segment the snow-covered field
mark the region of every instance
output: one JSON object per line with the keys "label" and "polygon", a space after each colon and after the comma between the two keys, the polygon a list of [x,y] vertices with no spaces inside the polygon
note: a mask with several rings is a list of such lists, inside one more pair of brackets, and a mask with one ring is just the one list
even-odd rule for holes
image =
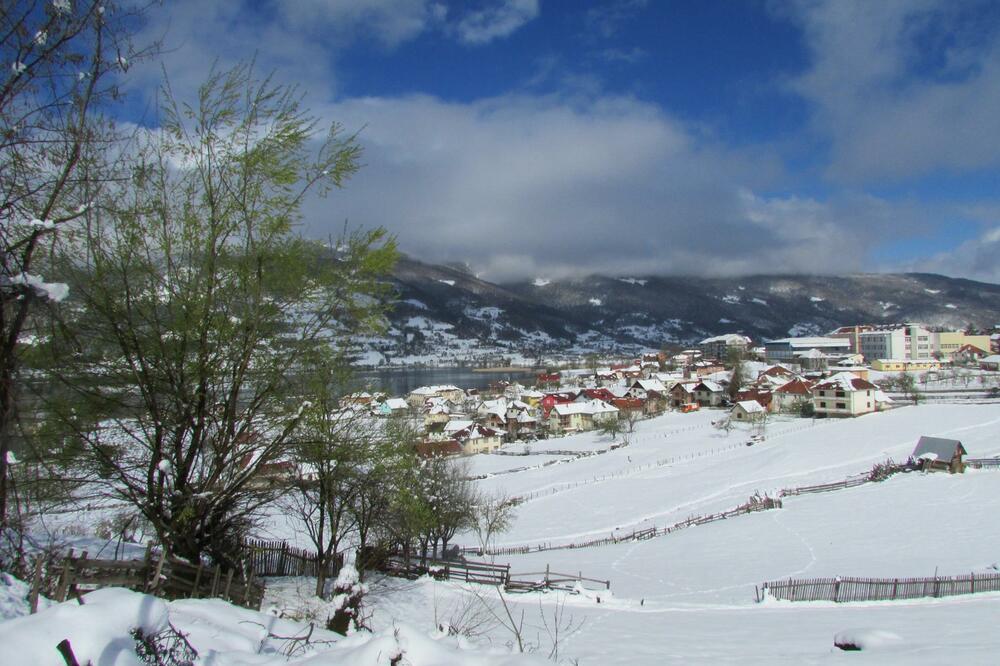
{"label": "snow-covered field", "polygon": [[[611,591],[504,595],[512,618],[523,618],[522,639],[543,658],[558,644],[555,662],[589,664],[799,664],[857,662],[872,664],[995,664],[1000,650],[994,619],[1000,610],[1000,593],[938,599],[856,603],[755,601],[755,587],[766,580],[835,576],[894,577],[991,573],[1000,568],[1000,534],[994,525],[1000,509],[1000,471],[971,469],[964,475],[907,473],[880,482],[830,493],[785,497],[783,507],[695,527],[645,541],[499,557],[517,573],[551,570],[611,581]],[[692,516],[733,508],[756,492],[774,495],[783,488],[842,480],[889,458],[905,461],[921,434],[960,438],[972,458],[1000,455],[1000,403],[976,405],[919,405],[848,420],[771,419],[763,442],[748,448],[749,431],[738,427],[728,434],[711,426],[721,412],[671,413],[638,424],[626,447],[593,455],[580,455],[608,449],[613,440],[593,432],[531,444],[529,456],[480,455],[469,459],[471,475],[489,475],[476,483],[484,490],[525,497],[512,528],[497,539],[500,545],[564,543],[630,532],[633,528],[668,525]],[[502,600],[494,589],[423,579],[415,582],[375,579],[369,598],[371,621],[381,641],[402,625],[419,638],[447,623],[471,633],[470,643],[439,642],[441,663],[472,663],[504,658],[482,652],[460,652],[472,645],[504,651],[514,641]],[[303,606],[299,597],[309,584],[287,579],[272,582],[267,603],[289,609]],[[870,640],[868,649],[846,654],[832,645],[840,631]],[[213,663],[261,663],[244,654],[251,641],[236,636],[240,658],[219,656]],[[206,619],[209,602],[186,602]],[[331,651],[322,663],[383,663],[341,660]],[[471,535],[459,535],[455,542],[474,545]],[[216,646],[228,629],[214,627]],[[553,626],[561,626],[558,642],[553,638]]]}
{"label": "snow-covered field", "polygon": [[[786,497],[784,507],[685,530],[646,541],[502,557],[516,572],[552,570],[612,581],[610,595],[550,595],[508,596],[515,614],[523,610],[543,651],[549,644],[542,617],[550,623],[559,603],[581,628],[560,641],[560,656],[587,664],[731,663],[748,664],[838,663],[846,659],[875,664],[994,664],[1000,647],[992,620],[1000,609],[1000,593],[902,602],[832,603],[755,602],[755,587],[766,580],[844,575],[875,577],[924,576],[995,572],[1000,564],[1000,536],[994,526],[1000,503],[1000,471],[970,470],[963,475],[905,473],[880,483],[823,494]],[[1000,454],[1000,404],[970,406],[918,406],[842,421],[772,420],[764,443],[746,448],[747,432],[720,433],[709,424],[719,413],[671,414],[640,423],[629,447],[593,457],[479,481],[483,487],[518,494],[540,494],[519,507],[516,524],[499,541],[508,544],[572,541],[651,524],[660,526],[694,515],[733,507],[758,490],[773,494],[782,488],[841,480],[886,459],[905,460],[921,434],[959,438],[974,458]],[[424,581],[377,595],[376,624],[416,615],[447,617],[471,595],[456,584]],[[835,633],[875,628],[900,637],[851,655],[833,647]],[[584,434],[545,443],[564,449],[592,450],[608,443],[608,437]],[[493,641],[510,640],[509,632],[494,627]],[[492,462],[481,456],[473,460],[473,471]],[[478,592],[497,607],[497,596]]]}

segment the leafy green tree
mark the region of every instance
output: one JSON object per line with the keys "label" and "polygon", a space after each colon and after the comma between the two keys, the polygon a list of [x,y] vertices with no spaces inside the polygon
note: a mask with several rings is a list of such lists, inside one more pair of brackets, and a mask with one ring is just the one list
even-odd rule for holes
{"label": "leafy green tree", "polygon": [[223,561],[233,556],[236,540],[278,491],[264,477],[290,451],[313,398],[302,393],[298,379],[311,361],[331,346],[342,350],[351,333],[369,330],[381,321],[388,285],[384,278],[396,259],[395,243],[382,230],[346,232],[331,246],[305,240],[294,232],[303,196],[341,185],[358,168],[359,144],[334,124],[321,135],[318,122],[301,108],[298,92],[267,79],[257,80],[251,67],[243,64],[227,72],[213,72],[191,105],[181,104],[165,86],[162,127],[132,155],[130,179],[88,211],[85,232],[67,243],[66,274],[77,288],[78,315],[52,347],[66,353],[61,380],[99,429],[68,418],[64,422],[87,444],[90,460],[111,469],[108,491],[139,509],[170,552],[194,560],[206,554]]}

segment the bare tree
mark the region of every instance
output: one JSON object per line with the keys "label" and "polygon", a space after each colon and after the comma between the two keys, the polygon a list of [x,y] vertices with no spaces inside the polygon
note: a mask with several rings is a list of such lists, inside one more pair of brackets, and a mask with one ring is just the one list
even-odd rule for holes
{"label": "bare tree", "polygon": [[487,553],[494,537],[510,528],[514,520],[517,503],[515,499],[501,492],[497,492],[490,495],[480,495],[475,504],[472,515],[472,527],[476,534],[482,554]]}
{"label": "bare tree", "polygon": [[57,234],[83,217],[96,191],[113,176],[109,149],[116,139],[112,124],[100,114],[107,103],[119,99],[118,78],[133,62],[149,55],[154,49],[136,49],[130,41],[130,33],[145,11],[143,7],[102,0],[84,0],[41,3],[29,0],[4,0],[0,5],[0,59],[4,65],[0,88],[0,527],[8,522],[8,461],[15,433],[23,337],[32,325],[32,315],[43,306],[63,300],[69,290],[66,284],[46,281],[41,272],[48,270],[47,255]]}

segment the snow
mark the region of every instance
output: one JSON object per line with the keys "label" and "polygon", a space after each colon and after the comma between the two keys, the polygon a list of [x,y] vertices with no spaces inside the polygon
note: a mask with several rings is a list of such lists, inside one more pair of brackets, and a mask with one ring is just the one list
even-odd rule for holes
{"label": "snow", "polygon": [[810,299],[811,302],[817,303],[825,301],[825,299],[821,297],[813,296],[811,296]]}
{"label": "snow", "polygon": [[45,282],[41,276],[26,273],[22,273],[13,276],[8,279],[10,284],[18,284],[32,287],[39,295],[44,296],[53,301],[58,302],[63,300],[68,296],[69,288],[65,283],[61,283],[55,282],[51,283]]}
{"label": "snow", "polygon": [[925,288],[924,291],[929,294],[937,294],[941,293],[941,290],[937,289],[933,289]]}
{"label": "snow", "polygon": [[594,306],[600,306],[603,304],[601,299],[597,298],[589,298],[589,303]]}
{"label": "snow", "polygon": [[[1000,637],[994,626],[1000,592],[902,602],[755,602],[755,587],[767,580],[839,576],[896,577],[996,573],[1000,559],[1000,536],[994,524],[1000,508],[1000,471],[970,469],[964,474],[898,474],[885,481],[828,493],[785,497],[783,508],[731,518],[643,541],[497,557],[515,572],[562,571],[611,581],[610,593],[589,583],[574,592],[504,596],[514,617],[523,615],[533,641],[540,641],[537,663],[549,651],[543,622],[559,608],[579,626],[564,635],[559,663],[608,664],[819,664],[854,658],[872,664],[992,664],[1000,648]],[[960,439],[973,458],[1000,454],[1000,403],[907,406],[852,419],[803,419],[771,414],[763,441],[747,448],[750,428],[738,423],[729,434],[711,426],[725,412],[708,409],[686,415],[674,412],[638,422],[625,447],[608,450],[623,439],[592,432],[503,447],[504,452],[531,450],[524,456],[479,455],[468,458],[471,476],[491,475],[474,482],[478,490],[522,497],[511,530],[496,537],[499,545],[568,543],[676,523],[689,517],[732,508],[758,492],[773,497],[783,488],[838,481],[867,471],[885,459],[905,460],[921,435]],[[495,623],[477,637],[451,636],[437,627],[459,627],[472,609],[488,606],[504,614],[495,589],[423,578],[416,581],[367,579],[373,634],[358,632],[345,639],[317,630],[318,639],[338,642],[318,645],[289,663],[334,664],[384,663],[402,651],[412,664],[504,664],[525,659],[506,650],[511,634]],[[185,600],[166,603],[170,619],[202,653],[201,664],[286,664],[280,641],[266,638],[264,627],[281,636],[303,635],[305,624],[212,601]],[[0,663],[31,663],[21,638],[43,642],[46,650],[78,624],[48,625],[48,633],[9,631],[0,621]],[[290,611],[294,579],[269,580],[267,604]],[[0,586],[0,607],[24,608],[24,587]],[[846,655],[832,645],[836,635],[864,642],[862,653]],[[458,534],[453,544],[476,545],[473,535]],[[316,599],[317,618],[330,607]],[[128,612],[107,613],[112,623]]]}
{"label": "snow", "polygon": [[[24,582],[7,573],[0,572],[0,621],[28,615],[30,610],[29,598],[30,586]],[[51,602],[40,596],[39,601],[39,608],[43,609],[49,606]]]}
{"label": "snow", "polygon": [[755,297],[751,299],[753,303],[760,304],[758,305],[768,306],[768,302],[766,300]]}
{"label": "snow", "polygon": [[945,306],[946,308],[951,309],[958,309],[958,306],[955,305],[951,303],[946,303]]}
{"label": "snow", "polygon": [[134,652],[134,642],[130,640],[129,630],[140,627],[147,634],[157,634],[167,626],[168,618],[166,603],[157,598],[118,588],[108,588],[95,591],[87,595],[84,605],[79,605],[76,600],[52,606],[33,615],[19,617],[0,623],[0,663],[63,666],[64,662],[54,645],[63,639],[68,639],[75,655],[81,664],[87,663],[129,666],[142,664]]}
{"label": "snow", "polygon": [[641,286],[645,286],[649,281],[645,279],[639,279],[628,277],[630,278],[618,278],[619,281],[627,284]]}
{"label": "snow", "polygon": [[539,277],[533,280],[533,285],[537,287],[543,287],[551,283],[551,280]]}
{"label": "snow", "polygon": [[838,632],[834,637],[834,644],[839,647],[843,646],[849,649],[856,649],[866,651],[888,647],[894,647],[900,644],[903,639],[897,634],[886,630],[869,628],[856,628]]}
{"label": "snow", "polygon": [[[0,663],[39,666],[64,666],[64,662],[55,645],[67,638],[79,663],[97,666],[141,666],[132,632],[137,627],[150,636],[172,627],[183,635],[198,654],[197,664],[223,666],[328,665],[351,666],[388,665],[393,658],[403,656],[402,663],[418,666],[495,666],[548,663],[538,657],[511,653],[508,649],[480,646],[472,641],[434,629],[424,630],[400,621],[373,633],[358,631],[346,638],[300,622],[234,606],[220,600],[180,600],[169,602],[148,595],[117,588],[108,588],[85,594],[82,605],[75,600],[51,606],[34,615],[14,617],[0,623]],[[350,566],[342,574],[348,587],[363,587]],[[290,660],[286,653],[297,647],[291,638],[310,636],[309,644],[298,644],[298,654]],[[336,600],[324,609],[330,611]]]}
{"label": "snow", "polygon": [[438,279],[437,281],[441,283],[445,284],[449,286],[455,286],[456,283],[455,280],[445,279]]}
{"label": "snow", "polygon": [[418,309],[427,310],[428,306],[420,300],[416,299],[406,299],[401,302],[407,304]]}
{"label": "snow", "polygon": [[717,323],[724,324],[731,324],[735,322],[726,318],[720,318]]}
{"label": "snow", "polygon": [[739,296],[730,294],[722,297],[723,301],[730,304],[739,304],[741,301]]}

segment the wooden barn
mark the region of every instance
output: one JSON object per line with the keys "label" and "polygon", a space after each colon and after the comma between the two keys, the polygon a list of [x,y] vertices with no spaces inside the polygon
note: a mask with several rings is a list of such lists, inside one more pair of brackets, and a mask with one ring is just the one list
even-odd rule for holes
{"label": "wooden barn", "polygon": [[936,437],[922,436],[918,441],[917,445],[912,454],[912,458],[918,462],[922,471],[947,471],[951,473],[962,473],[965,469],[965,463],[963,457],[967,452],[961,442],[957,440]]}

